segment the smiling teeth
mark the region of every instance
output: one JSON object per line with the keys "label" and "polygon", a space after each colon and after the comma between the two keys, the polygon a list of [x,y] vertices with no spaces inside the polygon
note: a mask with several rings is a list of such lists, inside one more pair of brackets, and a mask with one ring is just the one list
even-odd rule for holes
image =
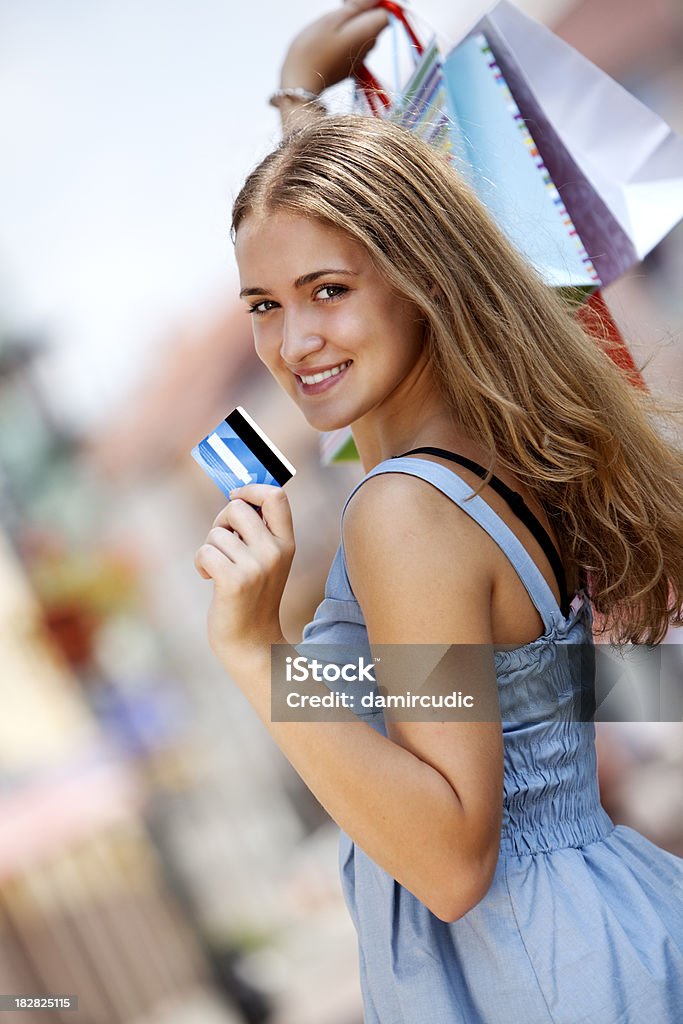
{"label": "smiling teeth", "polygon": [[304,384],[314,384],[338,374],[348,366],[350,365],[351,361],[350,360],[329,370],[309,376],[300,375],[300,378]]}

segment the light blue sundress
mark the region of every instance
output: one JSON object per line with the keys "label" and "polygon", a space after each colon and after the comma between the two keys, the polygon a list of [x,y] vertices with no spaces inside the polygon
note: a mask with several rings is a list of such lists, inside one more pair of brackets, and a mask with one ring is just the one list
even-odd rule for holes
{"label": "light blue sundress", "polygon": [[[340,868],[345,899],[358,934],[361,986],[366,1024],[681,1024],[683,1020],[683,861],[659,848],[628,827],[614,825],[599,802],[593,722],[578,720],[567,645],[592,643],[590,605],[583,591],[574,598],[568,618],[564,616],[538,567],[506,524],[481,497],[464,502],[473,490],[456,472],[430,460],[401,457],[380,462],[352,491],[343,509],[362,482],[379,473],[398,472],[419,476],[443,492],[480,524],[509,558],[543,620],[545,633],[531,644],[495,653],[504,740],[504,804],[499,860],[492,885],[482,901],[455,923],[444,923],[365,854],[344,832],[340,837]],[[311,644],[347,644],[371,658],[363,616],[350,586],[342,542],[331,566],[323,599],[297,648],[303,655]],[[373,728],[386,735],[382,710],[360,713]]]}

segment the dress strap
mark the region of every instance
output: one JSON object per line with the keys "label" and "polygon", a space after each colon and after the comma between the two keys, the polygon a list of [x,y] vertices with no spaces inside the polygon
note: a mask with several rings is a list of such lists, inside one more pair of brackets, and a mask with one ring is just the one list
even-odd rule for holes
{"label": "dress strap", "polygon": [[[492,475],[488,483],[506,502],[512,511],[524,524],[536,539],[546,555],[555,575],[560,593],[560,607],[564,616],[569,616],[570,605],[564,569],[556,547],[542,524],[528,506],[521,495],[512,489],[496,476]],[[400,458],[420,452],[441,456],[459,464],[477,474],[481,479],[485,479],[489,471],[479,464],[459,454],[435,446],[426,446],[414,449],[393,458]]]}
{"label": "dress strap", "polygon": [[399,456],[380,462],[356,485],[347,498],[342,511],[342,520],[349,502],[360,486],[373,476],[389,472],[398,472],[418,477],[430,483],[452,500],[484,529],[506,555],[521,580],[541,618],[546,632],[557,624],[563,625],[565,618],[553,593],[540,570],[525,548],[503,520],[480,496],[474,496],[474,490],[456,472],[430,460]]}

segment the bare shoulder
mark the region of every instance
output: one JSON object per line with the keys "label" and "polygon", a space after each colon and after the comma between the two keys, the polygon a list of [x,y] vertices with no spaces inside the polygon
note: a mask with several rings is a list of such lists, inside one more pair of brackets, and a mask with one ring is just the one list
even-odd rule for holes
{"label": "bare shoulder", "polygon": [[[423,553],[434,551],[457,553],[472,565],[484,570],[490,559],[490,539],[477,523],[452,500],[428,481],[410,474],[386,472],[366,480],[349,501],[344,518],[344,532],[345,550],[350,544],[356,551],[365,550],[366,554],[378,546],[384,548],[402,539],[416,543]],[[401,559],[408,551],[400,550]]]}
{"label": "bare shoulder", "polygon": [[349,501],[343,521],[343,541],[350,581],[365,618],[372,642],[475,643],[491,641],[491,598],[494,570],[490,538],[461,508],[429,482],[409,474],[388,471],[366,480]]}

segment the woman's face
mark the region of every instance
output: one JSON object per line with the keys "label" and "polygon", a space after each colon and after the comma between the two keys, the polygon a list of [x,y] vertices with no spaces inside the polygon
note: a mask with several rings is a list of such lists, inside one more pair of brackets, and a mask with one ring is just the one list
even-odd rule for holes
{"label": "woman's face", "polygon": [[318,430],[331,430],[354,423],[372,411],[388,407],[401,407],[426,360],[423,343],[423,325],[416,306],[396,294],[374,267],[365,248],[342,231],[314,219],[285,212],[246,217],[237,233],[235,250],[240,274],[241,294],[251,314],[257,354],[281,386],[299,406],[310,424]]}

